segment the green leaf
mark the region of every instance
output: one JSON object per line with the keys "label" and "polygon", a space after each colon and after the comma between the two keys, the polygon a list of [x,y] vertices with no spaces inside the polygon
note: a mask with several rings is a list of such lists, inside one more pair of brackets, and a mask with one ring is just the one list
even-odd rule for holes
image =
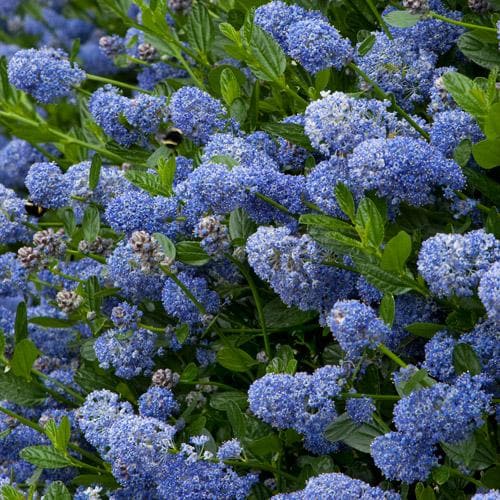
{"label": "green leaf", "polygon": [[446,328],[447,325],[422,322],[416,322],[405,326],[405,329],[413,335],[429,339],[433,337],[435,333]]}
{"label": "green leaf", "polygon": [[97,359],[97,355],[96,357],[94,346],[96,338],[91,338],[82,342],[81,346],[80,347],[80,353],[83,358],[84,359],[88,361],[96,361]]}
{"label": "green leaf", "polygon": [[418,23],[422,18],[420,15],[414,14],[410,12],[402,10],[395,10],[383,16],[386,23],[393,27],[406,28],[411,27]]}
{"label": "green leaf", "polygon": [[20,453],[20,457],[30,463],[39,467],[51,469],[67,467],[73,465],[71,459],[61,452],[57,450],[52,446],[40,445],[24,448]]}
{"label": "green leaf", "polygon": [[277,42],[268,34],[258,26],[254,25],[252,29],[250,47],[252,53],[257,62],[251,61],[248,62],[249,67],[257,78],[266,81],[278,81],[285,71],[286,67],[286,57],[283,51]]}
{"label": "green leaf", "polygon": [[175,329],[175,334],[177,339],[180,344],[184,343],[188,337],[190,332],[189,327],[190,326],[186,324],[182,324]]}
{"label": "green leaf", "polygon": [[490,233],[494,235],[498,239],[500,239],[500,215],[498,212],[491,210],[489,213],[485,223],[485,230]]}
{"label": "green leaf", "polygon": [[474,435],[471,435],[471,437],[461,442],[454,444],[444,443],[440,443],[443,449],[450,459],[454,461],[458,465],[462,465],[469,466],[473,458],[476,451],[477,445],[476,440]]}
{"label": "green leaf", "polygon": [[337,231],[343,231],[351,233],[355,232],[354,227],[348,223],[340,219],[325,215],[305,214],[300,216],[299,221],[302,225],[303,224],[310,226],[314,226],[326,229]]}
{"label": "green leaf", "polygon": [[240,85],[237,78],[231,68],[224,68],[220,75],[220,84],[221,94],[224,101],[226,105],[231,106],[235,100],[241,97]]}
{"label": "green leaf", "polygon": [[416,390],[433,385],[434,383],[433,379],[430,378],[426,370],[421,369],[412,374],[408,380],[400,385],[397,385],[396,388],[397,392],[402,396],[406,396],[410,394]]}
{"label": "green leaf", "polygon": [[2,486],[0,490],[1,491],[1,495],[0,496],[3,500],[25,500],[26,498],[25,494],[16,489],[15,487],[7,484],[7,485]]}
{"label": "green leaf", "polygon": [[394,319],[395,313],[395,303],[393,295],[387,292],[384,296],[381,302],[379,310],[379,316],[388,326],[392,327]]}
{"label": "green leaf", "polygon": [[289,142],[309,150],[313,150],[309,139],[304,132],[304,127],[298,124],[288,123],[274,123],[268,122],[260,125],[261,129],[273,135],[283,138]]}
{"label": "green leaf", "polygon": [[465,175],[466,175],[468,184],[472,186],[479,191],[490,200],[497,206],[500,206],[500,185],[491,178],[478,170],[467,167],[463,169]]}
{"label": "green leaf", "polygon": [[242,439],[245,434],[245,421],[244,416],[242,411],[238,405],[232,401],[229,401],[225,410],[233,431],[233,433],[237,438]]}
{"label": "green leaf", "polygon": [[338,204],[342,211],[354,222],[355,220],[355,206],[354,199],[350,191],[346,185],[342,183],[338,183],[335,187],[335,196]]}
{"label": "green leaf", "polygon": [[278,297],[266,303],[263,308],[265,322],[268,328],[291,328],[295,326],[299,326],[309,322],[317,316],[316,311],[302,311],[295,307],[285,305]]}
{"label": "green leaf", "polygon": [[450,477],[450,468],[445,466],[439,466],[432,471],[432,476],[434,480],[438,485],[442,485],[446,483]]}
{"label": "green leaf", "polygon": [[239,46],[241,46],[241,36],[239,32],[229,23],[225,22],[219,24],[219,31],[227,38],[235,43]]}
{"label": "green leaf", "polygon": [[360,203],[356,215],[356,228],[362,239],[370,244],[373,248],[378,248],[383,241],[385,232],[384,229],[384,221],[374,202],[368,198],[364,198]]}
{"label": "green leaf", "polygon": [[176,170],[176,158],[172,154],[168,159],[164,158],[158,158],[158,175],[160,180],[161,188],[171,196],[173,192],[173,186]]}
{"label": "green leaf", "polygon": [[456,103],[465,111],[477,117],[482,117],[487,113],[488,103],[485,92],[467,76],[457,72],[448,72],[443,75],[443,79],[446,89],[452,96]]}
{"label": "green leaf", "polygon": [[340,441],[352,434],[358,427],[346,412],[338,417],[330,424],[326,428],[324,434],[327,439],[333,442]]}
{"label": "green leaf", "polygon": [[487,470],[481,478],[481,482],[487,487],[491,489],[500,490],[500,466],[496,466]]}
{"label": "green leaf", "polygon": [[464,167],[469,163],[470,157],[472,153],[472,144],[470,139],[463,139],[455,149],[453,153],[453,158],[459,166]]}
{"label": "green leaf", "polygon": [[4,399],[16,404],[29,407],[41,404],[47,398],[42,388],[32,383],[26,381],[26,379],[15,376],[12,372],[8,372],[6,373],[0,373],[0,393]]}
{"label": "green leaf", "polygon": [[314,86],[316,91],[318,93],[325,89],[327,87],[330,80],[331,74],[331,69],[327,68],[316,73]]}
{"label": "green leaf", "polygon": [[256,229],[256,225],[254,221],[252,221],[245,210],[242,208],[237,208],[230,213],[229,222],[229,233],[232,240],[238,240],[245,243],[249,236],[254,233]]}
{"label": "green leaf", "polygon": [[193,6],[187,20],[185,27],[189,43],[190,46],[204,56],[209,52],[215,35],[213,24],[210,17],[209,11],[200,2],[196,2]]}
{"label": "green leaf", "polygon": [[66,207],[58,209],[57,213],[63,224],[66,234],[71,237],[75,233],[76,227],[76,222],[73,210],[69,207]]}
{"label": "green leaf", "polygon": [[500,165],[500,139],[486,139],[477,143],[472,146],[472,153],[475,160],[482,168],[487,169],[491,169],[495,167]]}
{"label": "green leaf", "polygon": [[177,260],[185,264],[196,266],[201,266],[209,262],[210,258],[206,252],[202,249],[199,242],[195,241],[182,241],[176,244],[176,250]]}
{"label": "green leaf", "polygon": [[34,362],[41,353],[30,339],[25,338],[16,344],[10,364],[11,369],[14,375],[25,378],[29,380],[31,379],[31,369]]}
{"label": "green leaf", "polygon": [[282,446],[281,441],[275,433],[271,433],[261,438],[256,439],[249,442],[247,446],[250,451],[257,456],[262,457],[277,453],[281,450]]}
{"label": "green leaf", "polygon": [[500,53],[498,49],[498,43],[488,43],[482,39],[480,35],[474,31],[469,31],[461,35],[457,43],[459,50],[467,57],[477,64],[485,68],[492,69],[500,67]]}
{"label": "green leaf", "polygon": [[56,481],[51,483],[49,487],[44,494],[43,497],[44,500],[71,500],[71,495],[65,485],[60,481]]}
{"label": "green leaf", "polygon": [[153,233],[153,236],[160,246],[165,256],[174,260],[176,256],[176,248],[174,243],[171,239],[164,235],[160,233]]}
{"label": "green leaf", "polygon": [[377,266],[373,264],[355,259],[356,267],[359,272],[367,279],[367,281],[379,289],[387,293],[391,293],[395,295],[401,295],[413,289],[418,289],[417,283],[413,280],[409,278],[397,276],[381,269]]}
{"label": "green leaf", "polygon": [[71,480],[71,484],[86,486],[93,486],[99,484],[104,486],[112,490],[119,488],[119,485],[111,474],[83,474],[75,477]]}
{"label": "green leaf", "polygon": [[213,408],[220,411],[226,411],[230,402],[232,402],[240,407],[240,408],[245,409],[248,403],[248,397],[246,393],[234,391],[229,391],[225,392],[217,392],[211,395],[209,405]]}
{"label": "green leaf", "polygon": [[295,373],[297,365],[297,360],[295,360],[295,354],[293,350],[290,346],[286,345],[280,345],[277,350],[277,355],[269,363],[266,368],[266,373],[287,373],[292,375]]}
{"label": "green leaf", "polygon": [[406,262],[411,253],[412,246],[411,237],[404,231],[400,231],[397,235],[390,239],[385,246],[380,263],[382,269],[386,271],[392,271],[400,274],[404,271]]}
{"label": "green leaf", "polygon": [[84,239],[91,242],[95,240],[99,233],[100,229],[100,217],[99,210],[95,206],[89,205],[84,213],[82,224]]}
{"label": "green leaf", "polygon": [[454,368],[457,374],[468,372],[472,375],[476,375],[482,372],[482,367],[477,355],[473,348],[469,344],[459,343],[455,345],[453,352],[453,362]]}
{"label": "green leaf", "polygon": [[102,160],[101,156],[97,153],[95,153],[92,158],[91,164],[89,172],[89,186],[90,190],[94,190],[97,186],[99,181],[100,173],[102,165]]}
{"label": "green leaf", "polygon": [[343,442],[347,445],[359,451],[366,453],[370,453],[371,445],[374,439],[385,433],[377,425],[373,424],[364,424],[358,428],[351,434],[347,438],[343,438]]}
{"label": "green leaf", "polygon": [[70,52],[69,59],[72,65],[73,65],[80,50],[80,40],[81,39],[77,38],[73,40]]}
{"label": "green leaf", "polygon": [[199,371],[198,367],[194,363],[190,362],[184,369],[182,373],[180,378],[180,382],[189,382],[194,380],[197,379]]}
{"label": "green leaf", "polygon": [[37,316],[29,319],[29,323],[35,324],[43,327],[52,328],[68,328],[74,325],[77,321],[72,320],[55,318],[51,317],[45,317]]}
{"label": "green leaf", "polygon": [[223,346],[217,353],[217,362],[226,369],[236,372],[245,372],[257,363],[257,361],[244,351],[238,348],[227,346]]}
{"label": "green leaf", "polygon": [[436,497],[433,489],[429,486],[425,486],[421,483],[418,483],[415,488],[415,495],[417,500],[435,500]]}
{"label": "green leaf", "polygon": [[169,197],[171,194],[171,192],[163,186],[160,176],[155,174],[146,172],[139,170],[129,170],[125,172],[125,176],[131,183],[140,188],[146,191],[154,196],[157,195]]}
{"label": "green leaf", "polygon": [[491,139],[495,139],[500,138],[500,101],[491,106],[485,120],[484,126],[484,130],[487,138]]}
{"label": "green leaf", "polygon": [[27,309],[25,301],[19,303],[16,310],[16,314],[14,328],[14,339],[16,344],[28,337],[28,328]]}
{"label": "green leaf", "polygon": [[364,39],[359,45],[358,47],[358,51],[359,55],[363,57],[364,56],[368,53],[369,53],[375,43],[376,39],[375,35],[371,34],[365,38]]}

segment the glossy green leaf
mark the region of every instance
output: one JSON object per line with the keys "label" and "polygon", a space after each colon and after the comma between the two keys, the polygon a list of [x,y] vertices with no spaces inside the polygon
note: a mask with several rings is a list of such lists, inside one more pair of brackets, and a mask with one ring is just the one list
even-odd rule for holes
{"label": "glossy green leaf", "polygon": [[30,339],[25,338],[16,344],[10,364],[11,370],[14,375],[28,379],[31,379],[31,369],[34,362],[41,353]]}
{"label": "glossy green leaf", "polygon": [[20,453],[20,457],[24,460],[38,467],[52,469],[68,467],[72,465],[72,460],[63,453],[57,450],[52,446],[40,445],[35,446],[31,446],[23,449]]}
{"label": "glossy green leaf", "polygon": [[404,271],[406,262],[411,253],[412,246],[411,237],[404,231],[400,231],[397,235],[390,239],[385,246],[383,251],[380,265],[383,270],[391,272],[401,273]]}
{"label": "glossy green leaf", "polygon": [[217,353],[217,362],[226,369],[236,372],[244,372],[248,370],[258,362],[244,351],[238,348],[227,346],[223,346]]}

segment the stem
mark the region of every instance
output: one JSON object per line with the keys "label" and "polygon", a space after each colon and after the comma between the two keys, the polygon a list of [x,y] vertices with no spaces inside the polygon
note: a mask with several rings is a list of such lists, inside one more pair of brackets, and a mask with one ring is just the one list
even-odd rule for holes
{"label": "stem", "polygon": [[[489,214],[491,210],[491,209],[484,205],[479,203],[477,203],[476,206],[476,208],[484,213]],[[455,194],[462,200],[466,201],[470,199],[469,197],[464,194],[460,192],[456,191]]]}
{"label": "stem", "polygon": [[68,135],[56,129],[50,128],[46,122],[33,120],[10,112],[0,111],[0,117],[4,117],[10,120],[14,120],[27,125],[31,127],[42,128],[47,132],[61,139],[66,142],[77,144],[89,150],[92,150],[99,153],[103,156],[120,164],[123,162],[121,157],[118,155],[108,151],[104,148],[96,144],[92,144]]}
{"label": "stem", "polygon": [[67,249],[66,252],[67,254],[74,255],[84,258],[87,257],[97,261],[104,264],[106,263],[106,258],[103,257],[98,255],[89,253],[90,254],[84,254],[80,252],[75,250]]}
{"label": "stem", "polygon": [[402,367],[405,368],[408,366],[405,362],[394,353],[386,346],[382,343],[378,345],[378,350],[388,357],[397,364]]}
{"label": "stem", "polygon": [[430,138],[429,134],[418,125],[409,114],[400,107],[391,96],[390,96],[377,84],[361,69],[355,64],[351,62],[346,66],[351,69],[367,82],[373,89],[376,95],[383,99],[388,100],[392,103],[392,108],[399,114],[417,131],[427,140],[431,139]]}
{"label": "stem", "polygon": [[36,369],[32,368],[32,373],[45,380],[61,388],[68,394],[74,397],[79,403],[83,403],[85,400],[82,395],[77,392],[59,381],[51,377]]}
{"label": "stem", "polygon": [[[35,430],[40,433],[45,435],[44,429],[38,424],[0,405],[0,412],[1,412],[17,420],[22,424]],[[87,457],[97,463],[104,463],[102,459],[72,443],[68,443],[69,448],[83,456]]]}
{"label": "stem", "polygon": [[133,85],[123,82],[111,79],[104,77],[91,74],[87,74],[87,79],[93,81],[110,84],[116,86],[136,91],[143,93],[150,94],[151,96],[151,92],[145,90]]}
{"label": "stem", "polygon": [[186,296],[190,299],[200,312],[204,315],[207,313],[206,309],[203,304],[201,304],[187,287],[179,280],[177,276],[170,271],[164,266],[160,266],[167,276],[168,276],[179,286]]}
{"label": "stem", "polygon": [[439,14],[432,11],[428,13],[429,17],[433,18],[438,19],[447,23],[468,28],[473,29],[487,31],[497,33],[496,28],[479,25],[477,25],[455,20]]}
{"label": "stem", "polygon": [[258,192],[254,192],[256,193],[253,193],[256,197],[264,201],[282,212],[294,218],[298,219],[298,217],[290,212],[287,208],[267,196],[262,194]]}
{"label": "stem", "polygon": [[473,478],[464,474],[457,470],[452,468],[448,468],[450,474],[454,475],[463,479],[481,488],[484,488],[484,486],[480,481]]}
{"label": "stem", "polygon": [[309,104],[307,100],[301,97],[297,92],[292,89],[287,85],[283,85],[285,86],[281,86],[282,90],[283,90],[289,95],[299,101],[304,105],[307,107],[308,103]]}
{"label": "stem", "polygon": [[386,23],[376,7],[373,3],[372,0],[366,0],[367,4],[379,23],[381,28],[390,40],[393,40],[393,37]]}
{"label": "stem", "polygon": [[266,464],[262,464],[258,462],[227,460],[223,461],[228,465],[236,466],[240,466],[251,469],[259,469],[269,471],[282,476],[292,481],[297,481],[297,477],[290,474],[284,472],[270,465]]}
{"label": "stem", "polygon": [[230,391],[235,391],[235,388],[226,384],[217,382],[209,381],[192,381],[194,382],[188,381],[184,381],[180,380],[178,384],[191,385],[202,385],[213,386],[222,388],[226,389]]}
{"label": "stem", "polygon": [[340,397],[343,399],[353,399],[370,398],[374,400],[389,401],[397,401],[401,399],[399,395],[390,395],[372,394],[350,393],[341,393]]}
{"label": "stem", "polygon": [[147,325],[142,323],[138,323],[138,325],[141,329],[142,328],[155,332],[160,333],[165,333],[165,328],[157,327],[149,325]]}
{"label": "stem", "polygon": [[251,274],[244,264],[240,262],[232,256],[228,255],[228,258],[237,266],[240,271],[244,276],[248,283],[253,296],[256,307],[259,320],[263,336],[264,344],[264,349],[268,359],[271,359],[272,355],[271,347],[269,339],[268,331],[266,325],[264,312],[261,301],[259,293],[255,282]]}

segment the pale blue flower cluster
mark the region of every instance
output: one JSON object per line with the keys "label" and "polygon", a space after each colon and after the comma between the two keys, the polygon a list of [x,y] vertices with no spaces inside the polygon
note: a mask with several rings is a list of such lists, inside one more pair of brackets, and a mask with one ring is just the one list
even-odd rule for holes
{"label": "pale blue flower cluster", "polygon": [[325,255],[316,242],[307,235],[296,236],[286,227],[271,227],[261,226],[247,241],[246,249],[249,263],[260,278],[267,281],[273,289],[287,305],[294,305],[303,310],[314,310],[325,312],[332,307],[335,300],[346,297],[352,292],[354,284],[350,273],[330,266],[323,265],[322,261]]}
{"label": "pale blue flower cluster", "polygon": [[42,103],[53,103],[64,97],[71,97],[73,93],[73,88],[86,79],[86,73],[76,65],[71,65],[66,53],[59,49],[43,48],[39,50],[33,49],[25,49],[18,51],[8,62],[8,73],[10,84],[31,95],[38,101]]}
{"label": "pale blue flower cluster", "polygon": [[342,473],[325,473],[309,479],[304,489],[286,494],[281,494],[273,496],[273,500],[300,500],[337,498],[345,500],[357,499],[364,500],[398,500],[401,498],[399,494],[389,490],[384,490],[379,487],[372,487],[369,484],[358,479],[354,479]]}
{"label": "pale blue flower cluster", "polygon": [[327,323],[333,335],[345,353],[347,358],[355,360],[361,356],[366,349],[373,349],[382,343],[388,343],[391,338],[391,330],[383,321],[378,318],[374,310],[370,307],[356,300],[344,300],[336,302],[327,317]]}
{"label": "pale blue flower cluster", "polygon": [[150,373],[154,365],[153,358],[157,350],[155,346],[156,336],[150,331],[143,329],[125,331],[112,329],[105,332],[96,339],[94,346],[95,353],[101,367],[106,369],[113,368],[117,376],[126,379],[130,379],[137,376],[142,373],[146,374]]}
{"label": "pale blue flower cluster", "polygon": [[337,413],[333,399],[339,395],[345,383],[346,372],[343,368],[333,365],[327,365],[310,374],[301,372],[294,375],[284,374],[268,374],[252,383],[248,391],[248,398],[250,410],[263,421],[279,429],[294,429],[304,436],[304,447],[312,453],[317,454],[331,453],[338,450],[338,443],[328,441],[323,434],[325,427],[337,417]]}
{"label": "pale blue flower cluster", "polygon": [[486,233],[482,228],[465,234],[438,234],[424,241],[420,250],[418,261],[418,269],[428,284],[432,292],[439,297],[450,297],[454,295],[461,297],[467,297],[472,295],[474,290],[478,285],[481,278],[494,262],[500,260],[500,243],[493,234]]}
{"label": "pale blue flower cluster", "polygon": [[97,124],[101,127],[107,135],[123,146],[128,147],[135,143],[144,143],[147,136],[156,132],[166,116],[165,98],[141,94],[133,98],[128,98],[122,95],[117,88],[110,85],[105,85],[92,94],[89,103],[89,110]]}
{"label": "pale blue flower cluster", "polygon": [[485,416],[490,410],[492,396],[481,389],[485,379],[481,376],[474,377],[466,373],[459,376],[452,385],[440,383],[413,392],[399,401],[394,408],[394,422],[397,430],[375,438],[371,446],[371,453],[375,463],[388,479],[411,483],[418,480],[425,480],[433,467],[437,465],[436,444],[440,442],[455,443],[462,441],[483,424]]}
{"label": "pale blue flower cluster", "polygon": [[172,278],[166,278],[162,293],[162,301],[166,312],[177,319],[181,324],[184,323],[193,327],[196,325],[203,324],[207,319],[203,316],[216,314],[220,307],[220,300],[217,292],[209,289],[206,279],[191,272],[187,271],[178,273],[177,278],[191,293],[202,308],[204,312],[200,310]]}

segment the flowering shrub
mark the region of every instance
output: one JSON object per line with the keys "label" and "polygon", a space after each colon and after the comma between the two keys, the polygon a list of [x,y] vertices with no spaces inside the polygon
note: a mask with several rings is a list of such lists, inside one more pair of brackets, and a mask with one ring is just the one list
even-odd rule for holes
{"label": "flowering shrub", "polygon": [[0,489],[0,498],[8,500],[197,499],[500,499],[496,425],[500,372],[500,188],[496,168],[500,166],[500,88],[498,84],[500,12],[499,0],[346,0],[328,1],[203,0],[0,0]]}

